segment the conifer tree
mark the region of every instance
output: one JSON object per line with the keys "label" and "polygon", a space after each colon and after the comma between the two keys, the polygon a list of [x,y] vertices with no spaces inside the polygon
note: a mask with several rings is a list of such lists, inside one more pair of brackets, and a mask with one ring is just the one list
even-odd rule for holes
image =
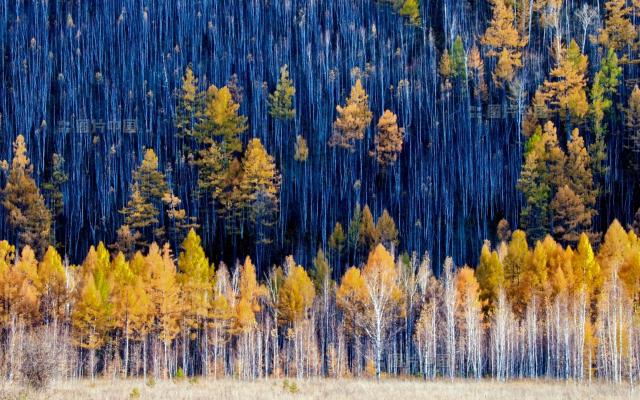
{"label": "conifer tree", "polygon": [[568,48],[563,50],[559,56],[559,61],[557,66],[552,70],[550,74],[553,80],[544,82],[543,96],[549,104],[551,109],[559,109],[562,115],[567,112],[574,118],[579,120],[585,117],[589,111],[589,107],[585,90],[586,82],[585,76],[587,71],[588,61],[587,56],[583,55],[575,40],[572,40]]}
{"label": "conifer tree", "polygon": [[178,280],[181,286],[181,293],[184,306],[186,312],[183,315],[183,329],[193,329],[198,328],[208,314],[209,301],[211,301],[211,272],[208,259],[205,254],[201,246],[201,239],[192,228],[187,235],[182,244],[178,260]]}
{"label": "conifer tree", "polygon": [[302,266],[296,266],[294,262],[287,275],[279,292],[279,298],[278,305],[280,322],[284,324],[294,324],[304,319],[307,313],[311,307],[316,293],[315,288],[313,283]]}
{"label": "conifer tree", "polygon": [[277,84],[276,90],[271,94],[269,94],[269,112],[273,118],[283,120],[291,120],[295,118],[296,111],[293,104],[293,98],[296,92],[292,81],[289,77],[288,65],[284,64],[280,69],[280,77]]}
{"label": "conifer tree", "polygon": [[481,55],[478,47],[474,44],[470,51],[468,59],[468,63],[469,77],[473,86],[473,93],[474,97],[484,99],[488,96],[488,90],[485,78],[484,62]]}
{"label": "conifer tree", "polygon": [[390,166],[396,163],[399,154],[402,150],[403,142],[404,129],[398,127],[397,121],[397,117],[393,112],[386,110],[380,118],[377,124],[377,132],[374,140],[375,148],[375,153],[372,152],[371,156],[375,156],[378,162],[382,166]]}
{"label": "conifer tree", "polygon": [[242,143],[239,136],[247,130],[247,118],[239,114],[239,105],[234,100],[229,89],[225,86],[219,89],[212,84],[208,89],[206,95],[206,103],[202,118],[196,129],[196,135],[199,142],[209,147],[217,138],[221,138],[220,147],[223,154],[229,159],[234,155],[242,151]]}
{"label": "conifer tree", "polygon": [[41,261],[38,265],[38,275],[40,283],[41,301],[41,314],[45,323],[53,323],[58,321],[64,316],[67,297],[67,277],[63,266],[61,257],[53,247],[49,246]]}
{"label": "conifer tree", "polygon": [[625,110],[625,124],[628,134],[628,139],[625,146],[631,151],[631,167],[636,173],[640,173],[640,89],[636,84],[628,100],[628,106]]}
{"label": "conifer tree", "polygon": [[337,221],[331,234],[329,238],[328,244],[330,249],[337,253],[338,257],[342,254],[346,241],[346,239],[342,225]]}
{"label": "conifer tree", "polygon": [[92,246],[82,265],[80,280],[78,284],[72,317],[72,325],[74,329],[75,344],[90,351],[90,372],[93,377],[95,363],[95,353],[106,341],[108,331],[112,325],[113,306],[111,302],[113,287],[113,282],[109,260],[109,254],[101,242],[97,249]]}
{"label": "conifer tree", "polygon": [[373,250],[373,249],[380,241],[380,233],[377,228],[372,214],[367,204],[366,206],[365,204],[360,221],[358,233],[358,245],[367,251]]}
{"label": "conifer tree", "polygon": [[550,206],[553,212],[553,236],[560,242],[567,245],[575,246],[578,242],[579,236],[581,232],[587,232],[591,230],[591,213],[586,209],[582,200],[569,186],[565,185],[558,190]]}
{"label": "conifer tree", "polygon": [[198,79],[195,77],[191,68],[187,67],[183,78],[181,87],[178,94],[178,99],[176,107],[176,116],[174,120],[179,135],[185,137],[191,137],[195,136],[195,129],[202,112],[202,95],[197,91]]}
{"label": "conifer tree", "polygon": [[492,19],[482,38],[482,44],[488,47],[487,55],[491,57],[498,57],[498,63],[496,69],[493,73],[493,78],[495,83],[500,86],[514,78],[516,69],[522,66],[521,57],[521,49],[528,43],[528,38],[521,38],[514,25],[514,15],[512,6],[504,0],[491,0],[492,12]]}
{"label": "conifer tree", "polygon": [[326,283],[331,284],[332,280],[332,275],[333,271],[330,264],[323,251],[319,248],[316,255],[313,260],[313,265],[314,267],[311,273],[311,276],[317,292],[322,292],[324,288]]}
{"label": "conifer tree", "polygon": [[368,96],[362,86],[360,79],[358,79],[352,89],[345,106],[337,106],[336,108],[338,115],[334,124],[333,133],[329,140],[329,147],[338,146],[342,148],[353,150],[356,142],[362,140],[366,131],[372,120],[372,113],[369,108],[368,100]]}
{"label": "conifer tree", "polygon": [[451,68],[453,77],[459,79],[463,82],[466,82],[467,78],[467,64],[465,51],[463,41],[462,43],[462,38],[458,35],[455,40],[452,46],[451,55]]}
{"label": "conifer tree", "polygon": [[591,216],[595,215],[594,209],[598,192],[594,187],[593,176],[591,169],[591,159],[585,147],[583,138],[577,128],[572,131],[571,137],[567,146],[567,153],[566,172],[568,184],[571,189],[581,200],[584,205],[586,210]]}
{"label": "conifer tree", "polygon": [[40,192],[36,183],[32,177],[33,167],[28,157],[24,137],[19,134],[13,145],[13,158],[5,186],[2,192],[2,203],[6,211],[7,223],[16,233],[19,247],[27,245],[34,249],[37,255],[42,255],[47,247],[50,236],[51,222],[51,214],[45,204],[44,198]]}
{"label": "conifer tree", "polygon": [[[242,177],[239,186],[239,190],[241,194],[241,206],[243,211],[257,228],[268,228],[273,225],[273,217],[278,212],[280,184],[281,180],[276,167],[273,157],[269,155],[258,138],[253,138],[248,145],[242,163]],[[258,240],[265,243],[269,243],[269,239],[262,229],[258,229]]]}
{"label": "conifer tree", "polygon": [[52,157],[52,171],[50,180],[43,185],[43,190],[47,193],[47,197],[50,209],[52,213],[52,217],[58,217],[62,214],[64,206],[64,200],[62,190],[62,185],[67,182],[68,177],[64,169],[65,161],[63,157],[56,153],[54,153]]}
{"label": "conifer tree", "polygon": [[149,296],[154,310],[153,314],[155,317],[155,330],[163,344],[164,362],[164,375],[168,374],[169,350],[169,346],[180,330],[179,321],[182,311],[182,302],[180,288],[178,282],[177,273],[169,245],[165,243],[161,255],[157,245],[154,242],[150,247],[146,260],[150,274]]}
{"label": "conifer tree", "polygon": [[604,22],[604,27],[599,30],[598,43],[608,49],[613,49],[615,52],[621,50],[628,46],[632,48],[636,46],[637,33],[633,24],[629,18],[632,12],[631,8],[626,5],[626,0],[609,0],[605,2],[604,7],[606,10],[606,16]]}
{"label": "conifer tree", "polygon": [[398,232],[396,227],[395,222],[386,209],[384,209],[382,215],[378,219],[376,226],[380,239],[380,243],[388,249],[392,250],[397,248],[399,241],[398,236]]}
{"label": "conifer tree", "polygon": [[480,289],[479,298],[482,303],[482,309],[486,318],[489,318],[493,313],[499,292],[504,283],[504,272],[502,264],[499,259],[497,252],[491,250],[488,243],[485,243],[481,252],[479,264],[476,270],[476,275]]}

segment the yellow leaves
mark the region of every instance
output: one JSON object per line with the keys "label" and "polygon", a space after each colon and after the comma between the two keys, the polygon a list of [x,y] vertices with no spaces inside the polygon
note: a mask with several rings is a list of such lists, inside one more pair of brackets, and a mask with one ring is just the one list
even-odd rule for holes
{"label": "yellow leaves", "polygon": [[397,123],[397,116],[389,110],[386,110],[380,118],[377,124],[377,132],[374,140],[375,148],[375,152],[371,156],[375,155],[378,162],[381,166],[390,166],[395,164],[399,154],[402,150],[403,144],[404,129],[399,127]]}
{"label": "yellow leaves", "polygon": [[213,141],[213,137],[222,137],[222,149],[225,154],[230,155],[242,151],[242,144],[238,136],[247,130],[247,118],[239,114],[240,105],[235,102],[229,88],[225,86],[219,89],[212,84],[208,89],[206,95],[206,105],[201,123],[198,126],[198,138],[202,143],[210,145]]}
{"label": "yellow leaves", "polygon": [[528,38],[521,38],[514,25],[514,15],[512,6],[505,0],[491,0],[493,18],[482,39],[482,44],[488,47],[487,55],[491,57],[498,57],[498,64],[493,74],[494,80],[499,86],[513,78],[516,69],[522,66],[521,61],[521,50],[528,42]]}
{"label": "yellow leaves", "polygon": [[456,278],[456,282],[455,282],[458,301],[466,301],[469,299],[474,302],[478,302],[478,298],[480,290],[479,284],[476,278],[474,270],[467,266],[465,266],[457,271]]}
{"label": "yellow leaves", "polygon": [[189,106],[188,110],[191,111],[192,104],[196,101],[197,85],[198,79],[195,77],[191,68],[187,66],[185,74],[182,80],[182,100]]}
{"label": "yellow leaves", "polygon": [[560,48],[560,54],[558,54],[558,64],[550,73],[552,80],[545,80],[541,91],[541,95],[545,102],[553,109],[558,109],[562,113],[570,112],[571,117],[579,120],[585,117],[589,111],[589,106],[586,95],[586,76],[588,64],[588,60],[587,56],[582,54],[580,49],[575,40],[572,40],[568,48],[563,48],[558,44]]}
{"label": "yellow leaves", "polygon": [[315,295],[315,288],[313,283],[302,266],[296,266],[294,261],[285,279],[283,284],[279,291],[278,308],[282,323],[291,324],[298,322],[304,319],[308,310],[311,308]]}
{"label": "yellow leaves", "polygon": [[235,329],[237,333],[248,333],[252,331],[255,327],[257,325],[254,312],[252,306],[248,300],[244,298],[241,298],[236,307],[236,312]]}
{"label": "yellow leaves", "polygon": [[617,51],[629,46],[634,50],[636,46],[637,33],[633,24],[630,19],[630,15],[632,11],[631,7],[627,7],[625,0],[610,0],[605,3],[606,16],[604,23],[604,27],[600,29],[597,42],[606,48],[610,48]]}
{"label": "yellow leaves", "polygon": [[369,108],[368,101],[368,96],[362,86],[361,80],[358,79],[352,89],[349,97],[345,106],[337,106],[338,117],[334,123],[334,131],[329,140],[329,147],[338,146],[342,148],[353,150],[356,142],[363,139],[366,129],[370,125],[373,115]]}
{"label": "yellow leaves", "polygon": [[257,280],[255,267],[250,258],[247,256],[243,265],[240,270],[239,293],[241,299],[245,299],[250,305],[253,312],[259,312],[261,309],[259,300],[267,295],[267,290],[265,286],[259,284]]}
{"label": "yellow leaves", "polygon": [[207,316],[208,312],[209,303],[211,299],[211,273],[208,260],[200,244],[200,238],[192,228],[183,242],[181,252],[178,259],[179,276],[179,280],[182,285],[184,302],[186,313],[184,317],[188,324],[195,325],[200,321]]}

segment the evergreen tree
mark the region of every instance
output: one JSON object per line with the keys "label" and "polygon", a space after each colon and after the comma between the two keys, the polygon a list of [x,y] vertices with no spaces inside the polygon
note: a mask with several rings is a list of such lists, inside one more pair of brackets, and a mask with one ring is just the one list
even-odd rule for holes
{"label": "evergreen tree", "polygon": [[338,257],[342,254],[346,241],[346,239],[342,225],[337,221],[331,234],[329,238],[328,244],[330,249],[336,253]]}
{"label": "evergreen tree", "polygon": [[462,41],[462,38],[458,35],[455,40],[451,52],[451,68],[453,77],[459,79],[463,82],[466,82],[467,78],[467,65],[465,52],[464,45]]}
{"label": "evergreen tree", "polygon": [[13,145],[13,158],[5,186],[2,192],[2,203],[6,211],[7,223],[16,233],[18,240],[18,244],[22,246],[27,245],[34,249],[37,255],[42,255],[47,247],[50,236],[51,224],[51,214],[37,185],[32,177],[33,167],[28,157],[24,137],[19,134]]}
{"label": "evergreen tree", "polygon": [[291,120],[295,118],[296,111],[293,104],[293,98],[295,94],[295,88],[292,81],[289,77],[288,67],[285,63],[280,69],[280,77],[275,91],[271,94],[269,94],[269,112],[273,118],[283,120]]}
{"label": "evergreen tree", "polygon": [[380,241],[385,248],[393,250],[397,248],[399,242],[398,235],[398,231],[396,227],[395,222],[386,209],[384,209],[382,215],[377,219],[376,229],[379,235]]}
{"label": "evergreen tree", "polygon": [[370,210],[368,205],[365,205],[362,214],[360,221],[358,232],[358,245],[367,251],[372,250],[380,241],[380,233],[377,228],[372,214]]}
{"label": "evergreen tree", "polygon": [[628,100],[628,106],[625,110],[625,124],[628,134],[628,138],[625,146],[630,150],[631,167],[637,174],[640,173],[640,89],[636,84]]}

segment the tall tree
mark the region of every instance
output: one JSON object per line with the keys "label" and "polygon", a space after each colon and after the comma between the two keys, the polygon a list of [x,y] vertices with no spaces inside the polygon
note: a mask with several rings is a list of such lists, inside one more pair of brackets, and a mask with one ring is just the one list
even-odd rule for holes
{"label": "tall tree", "polygon": [[402,294],[397,282],[397,272],[392,255],[380,244],[372,250],[364,267],[362,273],[366,295],[366,313],[362,317],[362,326],[365,333],[373,342],[375,358],[376,376],[380,380],[383,348],[387,335],[395,320],[402,311]]}
{"label": "tall tree", "polygon": [[521,57],[521,50],[528,42],[528,38],[521,38],[519,33],[514,26],[514,14],[512,6],[505,0],[491,0],[492,14],[492,18],[482,38],[482,44],[488,47],[487,55],[491,57],[498,57],[498,63],[496,69],[493,73],[493,78],[495,83],[500,86],[514,78],[517,69],[522,66]]}
{"label": "tall tree", "polygon": [[253,138],[248,145],[242,163],[242,176],[239,187],[241,197],[243,213],[248,216],[257,229],[257,234],[259,242],[270,243],[269,237],[262,229],[271,227],[274,223],[273,219],[278,210],[281,178],[277,170],[273,157],[269,155],[258,138]]}
{"label": "tall tree", "polygon": [[35,181],[32,177],[33,167],[28,157],[24,137],[19,134],[13,145],[13,158],[6,184],[2,192],[2,203],[5,208],[8,225],[16,232],[19,246],[27,245],[34,249],[37,255],[43,255],[49,242],[51,226],[51,214]]}

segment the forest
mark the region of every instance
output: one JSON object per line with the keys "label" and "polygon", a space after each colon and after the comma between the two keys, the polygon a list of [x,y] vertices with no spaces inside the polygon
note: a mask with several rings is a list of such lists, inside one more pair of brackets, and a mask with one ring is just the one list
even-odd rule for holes
{"label": "forest", "polygon": [[176,2],[125,0],[97,2],[0,0],[0,373],[11,382],[41,366],[60,378],[135,377],[166,379],[201,376],[252,379],[268,377],[363,377],[410,376],[506,380],[539,378],[636,384],[640,373],[640,1],[488,0],[207,0]]}

